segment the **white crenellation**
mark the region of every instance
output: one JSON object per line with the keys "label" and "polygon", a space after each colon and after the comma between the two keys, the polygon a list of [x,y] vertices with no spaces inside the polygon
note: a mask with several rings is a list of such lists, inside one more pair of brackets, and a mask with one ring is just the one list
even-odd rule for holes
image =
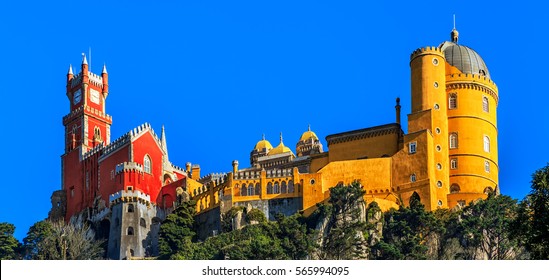
{"label": "white crenellation", "polygon": [[101,143],[99,144],[88,151],[85,152],[82,156],[82,160],[84,160],[95,154],[96,154],[104,150],[105,147],[104,147],[103,143]]}
{"label": "white crenellation", "polygon": [[138,190],[122,190],[124,191],[119,191],[109,196],[109,201],[110,205],[118,204],[119,202],[124,201],[136,201],[145,204],[149,205],[151,203],[150,196]]}
{"label": "white crenellation", "polygon": [[91,83],[96,86],[102,88],[103,86],[103,84],[102,77],[98,75],[91,72],[88,72],[89,79],[90,83]]}
{"label": "white crenellation", "polygon": [[132,171],[136,171],[140,173],[143,173],[144,171],[143,167],[141,164],[134,162],[122,162],[124,163],[117,164],[115,170],[115,174],[117,175],[122,172]]}

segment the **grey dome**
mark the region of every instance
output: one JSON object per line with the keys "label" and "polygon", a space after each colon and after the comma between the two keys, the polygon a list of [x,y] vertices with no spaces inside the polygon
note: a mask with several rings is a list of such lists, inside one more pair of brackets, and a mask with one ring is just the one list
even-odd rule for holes
{"label": "grey dome", "polygon": [[482,75],[490,79],[490,75],[486,65],[482,58],[472,49],[463,45],[459,45],[453,42],[446,41],[440,45],[441,50],[444,52],[446,61],[451,65],[459,69],[461,72],[469,74]]}

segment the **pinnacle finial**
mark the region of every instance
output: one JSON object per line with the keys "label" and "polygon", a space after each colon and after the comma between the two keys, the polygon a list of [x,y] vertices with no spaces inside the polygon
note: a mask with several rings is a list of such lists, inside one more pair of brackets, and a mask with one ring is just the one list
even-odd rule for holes
{"label": "pinnacle finial", "polygon": [[451,38],[452,42],[457,44],[458,43],[459,33],[456,28],[455,19],[455,13],[453,16],[453,28],[451,32]]}
{"label": "pinnacle finial", "polygon": [[263,132],[262,136],[262,140],[265,140],[265,134]]}
{"label": "pinnacle finial", "polygon": [[82,53],[82,58],[83,56],[82,60],[82,64],[84,65],[87,65],[88,64],[85,53]]}
{"label": "pinnacle finial", "polygon": [[280,132],[280,143],[282,144],[283,143],[283,139],[282,132]]}
{"label": "pinnacle finial", "polygon": [[311,131],[310,124],[308,124],[308,131]]}
{"label": "pinnacle finial", "polygon": [[68,74],[73,75],[73,71],[71,63],[69,66]]}
{"label": "pinnacle finial", "polygon": [[107,74],[108,73],[106,68],[106,64],[104,64],[103,67],[102,72],[103,74]]}

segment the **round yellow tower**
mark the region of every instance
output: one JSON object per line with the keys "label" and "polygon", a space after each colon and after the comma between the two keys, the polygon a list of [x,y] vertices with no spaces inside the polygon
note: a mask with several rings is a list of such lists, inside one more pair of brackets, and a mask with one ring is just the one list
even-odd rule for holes
{"label": "round yellow tower", "polygon": [[[447,195],[449,191],[449,184],[448,151],[446,143],[448,135],[448,123],[445,84],[446,79],[445,56],[441,49],[436,47],[425,47],[413,52],[410,59],[411,75],[412,110],[409,116],[408,131],[404,144],[408,149],[410,164],[413,168],[409,171],[414,174],[414,179],[418,182],[426,182],[415,190],[410,190],[418,193],[422,202],[430,209],[442,208],[447,207]],[[412,152],[412,145],[416,151]]]}
{"label": "round yellow tower", "polygon": [[458,44],[458,32],[454,29],[451,34],[451,41],[447,41],[441,44],[439,48],[444,52],[446,63],[446,97],[448,121],[448,130],[449,182],[448,206],[453,207],[458,204],[463,205],[478,198],[485,198],[487,193],[493,191],[498,191],[498,167],[496,107],[498,103],[498,91],[482,58],[471,48]]}

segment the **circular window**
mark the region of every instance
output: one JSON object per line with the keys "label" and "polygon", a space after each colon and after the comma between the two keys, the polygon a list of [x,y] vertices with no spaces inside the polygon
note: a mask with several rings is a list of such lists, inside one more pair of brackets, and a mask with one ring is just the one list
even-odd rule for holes
{"label": "circular window", "polygon": [[437,58],[433,58],[432,62],[436,67],[439,63],[439,62]]}
{"label": "circular window", "polygon": [[438,82],[434,82],[434,87],[437,88],[438,88],[439,84],[438,86]]}
{"label": "circular window", "polygon": [[435,102],[434,108],[435,110],[439,110],[440,108],[439,104],[436,104]]}
{"label": "circular window", "polygon": [[442,200],[438,200],[438,204],[437,202],[438,206],[442,206],[443,204]]}
{"label": "circular window", "polygon": [[441,133],[441,129],[437,127],[435,130],[437,134],[440,134]]}
{"label": "circular window", "polygon": [[441,151],[441,147],[442,146],[438,145],[437,144],[436,149],[439,153]]}
{"label": "circular window", "polygon": [[442,169],[442,165],[439,163],[438,162],[436,166],[438,170],[441,170]]}
{"label": "circular window", "polygon": [[314,185],[315,184],[315,180],[313,179],[311,179],[310,182],[311,185]]}
{"label": "circular window", "polygon": [[442,186],[442,181],[437,181],[437,187],[441,188]]}

